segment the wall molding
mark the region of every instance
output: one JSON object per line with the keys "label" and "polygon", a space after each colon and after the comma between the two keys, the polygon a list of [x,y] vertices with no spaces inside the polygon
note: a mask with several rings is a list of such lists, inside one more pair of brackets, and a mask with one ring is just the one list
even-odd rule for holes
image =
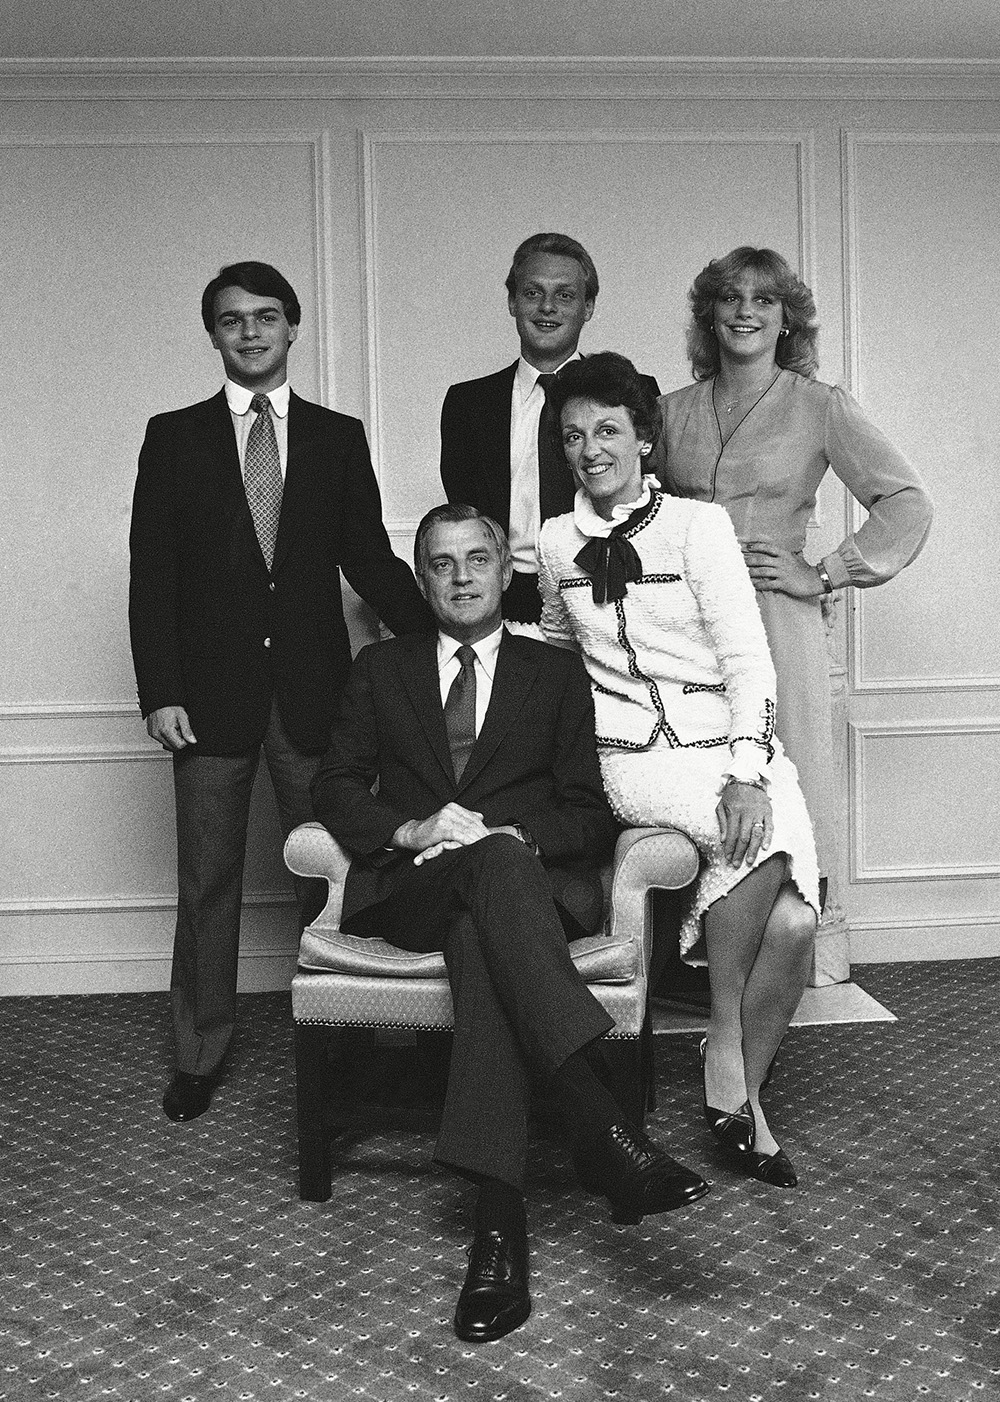
{"label": "wall molding", "polygon": [[172,756],[151,742],[144,747],[117,745],[86,747],[40,747],[29,746],[0,748],[0,765],[75,764],[137,762],[169,762]]}
{"label": "wall molding", "polygon": [[0,705],[0,720],[46,720],[111,718],[124,716],[142,722],[137,701],[112,701],[47,702]]}
{"label": "wall molding", "polygon": [[[761,100],[855,99],[997,101],[1000,97],[1000,62],[993,60],[910,60],[701,56],[691,57],[427,57],[257,58],[11,58],[0,60],[0,101],[206,100],[353,99],[368,101],[442,99],[595,100],[679,98]],[[594,62],[600,62],[601,84],[593,84]]]}
{"label": "wall molding", "polygon": [[[121,913],[139,913],[154,910],[177,910],[177,894],[144,893],[103,897],[57,898],[35,898],[20,900],[0,900],[0,916],[65,915]],[[289,892],[244,892],[241,900],[244,907],[272,909],[296,905],[296,898]],[[0,954],[0,965],[8,961]]]}
{"label": "wall molding", "polygon": [[[888,724],[851,722],[848,727],[849,763],[848,767],[849,877],[852,884],[915,882],[939,881],[943,879],[966,879],[995,878],[1000,876],[1000,860],[982,864],[943,863],[931,866],[874,868],[865,864],[865,812],[862,799],[865,792],[865,749],[872,739],[910,738],[923,736],[937,738],[948,735],[1000,735],[1000,720],[967,720],[969,721],[911,722],[904,721]],[[879,928],[887,922],[876,921]]]}
{"label": "wall molding", "polygon": [[[467,147],[500,145],[643,146],[751,145],[789,147],[795,153],[796,175],[795,203],[799,262],[805,282],[814,286],[817,255],[815,132],[811,126],[760,131],[716,128],[679,131],[643,131],[632,129],[518,130],[416,129],[406,128],[366,129],[359,133],[359,170],[361,225],[360,238],[363,286],[363,357],[366,373],[367,423],[372,454],[379,476],[385,456],[381,427],[378,328],[377,211],[375,168],[376,149],[391,146],[428,146],[450,144]],[[407,529],[405,521],[384,522],[391,538]]]}

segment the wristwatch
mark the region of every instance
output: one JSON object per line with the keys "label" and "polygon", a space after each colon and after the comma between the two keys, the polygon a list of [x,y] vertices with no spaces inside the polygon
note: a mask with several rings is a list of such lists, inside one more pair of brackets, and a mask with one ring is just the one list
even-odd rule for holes
{"label": "wristwatch", "polygon": [[539,850],[538,845],[527,828],[518,823],[513,825],[519,840],[530,848],[533,855],[538,855]]}

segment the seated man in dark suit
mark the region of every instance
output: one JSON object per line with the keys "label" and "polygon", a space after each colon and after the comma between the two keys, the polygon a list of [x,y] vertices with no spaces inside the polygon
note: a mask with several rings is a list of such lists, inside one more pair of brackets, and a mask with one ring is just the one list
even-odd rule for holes
{"label": "seated man in dark suit", "polygon": [[[449,388],[441,413],[441,478],[449,502],[470,503],[499,522],[508,534],[515,571],[504,597],[503,617],[526,623],[538,622],[541,610],[538,588],[537,536],[543,520],[572,510],[575,487],[563,455],[556,423],[546,407],[546,386],[563,365],[579,356],[578,343],[582,329],[592,315],[600,286],[591,256],[575,239],[560,233],[537,233],[519,244],[506,280],[509,314],[514,317],[520,341],[520,359],[499,372]],[[653,394],[660,394],[655,380],[646,376]]]}
{"label": "seated man in dark suit", "polygon": [[620,1221],[684,1206],[708,1191],[704,1181],[660,1151],[625,1116],[594,1070],[601,1063],[594,1043],[614,1024],[579,976],[567,950],[567,936],[594,932],[603,904],[598,868],[611,857],[617,830],[603,793],[595,752],[593,708],[588,684],[577,654],[505,632],[501,617],[501,594],[512,573],[506,538],[496,523],[466,505],[436,507],[420,522],[415,548],[417,578],[440,628],[436,636],[398,638],[363,649],[354,663],[328,753],[313,783],[314,812],[354,857],[345,888],[343,928],[354,935],[381,936],[411,951],[443,950],[453,994],[456,1024],[446,1099],[435,1158],[480,1184],[470,1265],[454,1316],[458,1337],[478,1342],[499,1338],[524,1321],[530,1312],[523,1191],[530,1077],[546,1076],[564,1115],[577,1166],[587,1187],[608,1196]]}

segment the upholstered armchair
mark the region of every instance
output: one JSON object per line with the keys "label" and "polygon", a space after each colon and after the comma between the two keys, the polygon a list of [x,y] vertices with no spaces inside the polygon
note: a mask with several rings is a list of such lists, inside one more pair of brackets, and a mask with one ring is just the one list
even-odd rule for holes
{"label": "upholstered armchair", "polygon": [[[407,952],[379,939],[350,936],[339,929],[349,856],[319,823],[307,823],[294,830],[285,844],[285,863],[297,876],[326,878],[330,892],[323,911],[301,936],[298,971],[292,981],[292,1007],[295,1030],[300,1197],[321,1202],[331,1197],[331,1144],[339,1126],[331,1110],[327,1042],[331,1029],[357,1028],[426,1031],[453,1028],[451,993],[442,954]],[[671,829],[631,829],[620,835],[613,863],[606,873],[607,913],[604,933],[570,942],[572,958],[588,986],[616,1022],[607,1036],[621,1071],[627,1111],[640,1123],[653,1098],[652,1042],[648,1005],[648,979],[652,942],[648,892],[654,888],[678,890],[688,885],[698,872],[698,852],[686,836]]]}

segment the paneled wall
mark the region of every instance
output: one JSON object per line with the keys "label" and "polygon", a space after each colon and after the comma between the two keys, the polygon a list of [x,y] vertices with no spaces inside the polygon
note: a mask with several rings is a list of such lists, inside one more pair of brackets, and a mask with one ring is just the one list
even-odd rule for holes
{"label": "paneled wall", "polygon": [[[995,287],[999,263],[1000,121],[989,87],[967,94],[930,73],[899,85],[808,79],[736,93],[706,68],[695,79],[617,74],[604,102],[592,102],[585,70],[554,99],[510,65],[481,90],[426,68],[410,73],[405,97],[388,71],[346,82],[343,65],[326,85],[296,73],[189,74],[150,64],[105,75],[0,70],[0,186],[4,195],[7,322],[2,553],[6,624],[0,656],[0,983],[7,992],[161,988],[168,978],[173,911],[173,822],[169,759],[147,740],[136,709],[126,627],[127,533],[135,460],[149,414],[213,394],[220,368],[199,321],[200,289],[222,262],[256,256],[279,264],[299,291],[306,317],[290,363],[298,391],[367,420],[391,537],[405,556],[419,515],[438,499],[437,415],[447,385],[512,361],[517,347],[502,285],[514,245],[526,234],[550,226],[576,235],[594,254],[603,287],[583,348],[620,348],[669,389],[689,378],[682,350],[686,287],[706,259],[742,241],[774,245],[796,263],[817,293],[823,325],[821,378],[845,383],[921,468],[939,507],[934,533],[920,560],[891,585],[846,599],[831,638],[832,672],[843,681],[844,854],[839,896],[851,922],[854,960],[999,955],[1000,591],[995,563],[1000,399]],[[281,986],[292,964],[293,916],[267,791],[257,794],[245,893],[244,987]],[[817,554],[837,543],[856,511],[834,481],[824,487],[813,536]],[[370,633],[372,620],[358,604],[351,617],[358,640]]]}

